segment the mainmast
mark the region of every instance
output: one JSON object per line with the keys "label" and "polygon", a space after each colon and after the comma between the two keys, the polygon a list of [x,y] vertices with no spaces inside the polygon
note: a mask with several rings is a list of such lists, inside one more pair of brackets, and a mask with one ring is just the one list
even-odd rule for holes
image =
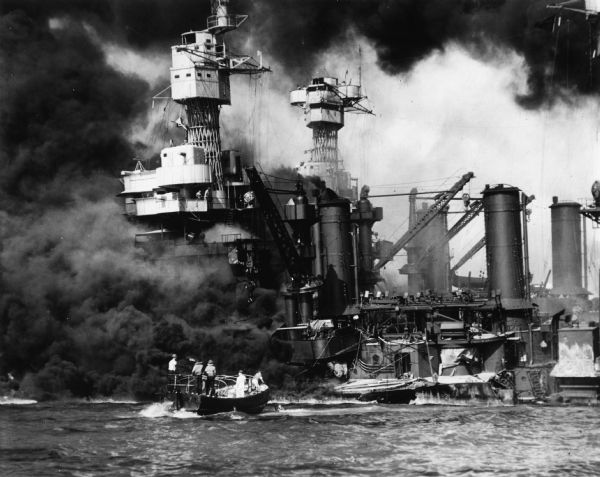
{"label": "mainmast", "polygon": [[345,82],[339,83],[337,78],[327,77],[314,78],[309,85],[292,91],[290,95],[290,104],[303,108],[307,117],[307,126],[313,130],[313,146],[311,150],[310,162],[302,163],[297,171],[305,176],[318,176],[326,181],[328,186],[339,194],[356,199],[356,194],[351,194],[351,181],[350,174],[343,169],[343,164],[338,155],[338,132],[344,125],[344,112],[351,112],[372,113],[360,103],[366,98],[361,91],[361,85],[353,85]]}
{"label": "mainmast", "polygon": [[171,87],[172,99],[184,106],[187,118],[186,124],[182,124],[186,131],[186,143],[200,147],[204,150],[206,161],[210,166],[213,178],[213,185],[218,191],[223,191],[223,175],[219,118],[221,105],[231,105],[230,74],[253,74],[269,71],[262,64],[259,52],[259,63],[251,57],[235,55],[228,51],[223,38],[225,33],[235,30],[247,19],[247,15],[229,14],[229,0],[211,0],[211,9],[212,15],[208,17],[206,29],[201,31],[191,31],[181,35],[181,44],[172,47]]}

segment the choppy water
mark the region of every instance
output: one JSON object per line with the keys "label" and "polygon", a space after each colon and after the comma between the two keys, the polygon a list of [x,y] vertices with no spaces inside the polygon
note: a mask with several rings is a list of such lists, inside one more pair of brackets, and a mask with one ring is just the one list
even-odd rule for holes
{"label": "choppy water", "polygon": [[0,399],[0,476],[112,476],[233,475],[462,475],[600,475],[600,408],[527,406],[503,407],[407,406],[314,401],[274,404],[262,415],[252,417],[235,413],[204,417],[182,412],[172,413],[159,404],[107,402],[73,403],[15,403]]}

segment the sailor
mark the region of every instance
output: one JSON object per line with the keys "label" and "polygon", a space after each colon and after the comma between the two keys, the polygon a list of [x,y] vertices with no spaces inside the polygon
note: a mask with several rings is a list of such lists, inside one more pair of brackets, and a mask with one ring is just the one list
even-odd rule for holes
{"label": "sailor", "polygon": [[203,375],[202,377],[204,365],[203,367],[203,361],[196,361],[192,370],[192,375],[196,377],[196,391],[199,395],[200,394],[202,393],[203,381]]}
{"label": "sailor", "polygon": [[212,360],[209,360],[206,367],[204,368],[204,372],[207,378],[206,383],[206,395],[215,395],[214,383],[216,375],[216,369],[214,365]]}
{"label": "sailor", "polygon": [[242,370],[240,370],[237,377],[236,381],[235,390],[235,397],[238,398],[243,398],[244,396],[244,391],[246,380],[246,378]]}
{"label": "sailor", "polygon": [[258,371],[252,378],[252,388],[258,390],[261,385],[264,384],[264,379],[263,381],[262,375],[260,371]]}
{"label": "sailor", "polygon": [[168,369],[169,373],[176,373],[177,367],[177,355],[175,354],[173,354],[171,359],[168,364]]}

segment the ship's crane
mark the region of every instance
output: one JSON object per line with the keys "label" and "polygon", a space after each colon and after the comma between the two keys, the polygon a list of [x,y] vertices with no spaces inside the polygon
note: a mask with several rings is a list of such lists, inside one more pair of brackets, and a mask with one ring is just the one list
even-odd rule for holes
{"label": "ship's crane", "polygon": [[285,263],[288,271],[293,281],[297,281],[308,273],[300,256],[277,208],[259,174],[255,167],[249,167],[245,169],[249,180],[251,189],[253,190],[259,202],[263,212],[265,220],[270,230],[274,240]]}
{"label": "ship's crane", "polygon": [[451,268],[451,274],[455,274],[457,270],[469,260],[480,250],[485,246],[485,235]]}
{"label": "ship's crane", "polygon": [[437,195],[435,200],[431,207],[429,207],[426,213],[392,246],[388,254],[380,259],[378,263],[374,266],[373,271],[376,272],[393,259],[396,254],[402,249],[421,231],[448,205],[452,198],[475,176],[471,171],[460,178],[448,191],[444,191]]}
{"label": "ship's crane", "polygon": [[443,246],[447,243],[454,237],[479,214],[483,209],[483,202],[480,200],[474,200],[469,206],[465,213],[454,225],[451,229],[449,229],[441,240],[429,246],[424,254],[419,259],[416,264],[417,268],[421,265],[423,261],[435,251],[435,249]]}

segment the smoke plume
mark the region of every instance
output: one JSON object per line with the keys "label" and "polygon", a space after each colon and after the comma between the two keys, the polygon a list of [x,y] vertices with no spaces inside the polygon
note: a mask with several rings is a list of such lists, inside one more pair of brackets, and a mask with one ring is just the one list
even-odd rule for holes
{"label": "smoke plume", "polygon": [[[269,364],[268,345],[269,330],[279,319],[276,293],[266,290],[255,290],[256,299],[250,304],[230,273],[226,263],[215,262],[200,268],[192,264],[150,261],[132,246],[136,228],[125,221],[114,197],[119,190],[119,171],[130,167],[135,147],[129,139],[133,126],[144,120],[149,94],[147,82],[112,68],[90,28],[104,36],[123,27],[123,41],[129,41],[126,33],[140,30],[138,23],[129,31],[120,21],[130,24],[128,7],[112,9],[110,2],[92,2],[83,9],[79,2],[19,2],[16,6],[7,2],[0,18],[1,77],[0,134],[0,280],[0,375],[13,374],[20,380],[22,391],[40,398],[65,395],[126,394],[149,398],[161,387],[168,354],[175,352],[181,356],[216,360],[222,373],[264,367],[275,381],[283,368]],[[157,25],[167,4],[161,3],[152,17]],[[152,39],[169,33],[167,24]],[[133,42],[141,47],[150,43],[139,39]]]}
{"label": "smoke plume", "polygon": [[[560,27],[556,11],[547,9],[545,0],[367,0],[363,1],[313,0],[299,2],[292,0],[274,2],[264,1],[241,2],[256,20],[251,26],[262,47],[283,64],[292,77],[301,77],[318,68],[321,55],[329,49],[346,41],[350,31],[369,39],[376,51],[379,66],[391,75],[408,72],[418,62],[434,52],[443,52],[448,44],[458,43],[475,51],[483,58],[492,58],[499,49],[507,48],[525,56],[529,71],[529,93],[517,99],[526,107],[536,107],[554,99],[561,88],[574,89],[582,93],[598,92],[598,67],[596,61],[590,61],[590,55],[596,48],[597,23],[581,14],[562,11]],[[358,51],[353,59],[358,62]]]}
{"label": "smoke plume", "polygon": [[[21,381],[23,390],[43,397],[56,395],[129,394],[150,397],[159,387],[169,353],[223,362],[221,371],[251,370],[261,367],[273,382],[290,382],[286,369],[272,362],[267,347],[269,333],[281,320],[275,292],[259,289],[257,300],[249,304],[221,262],[203,267],[148,260],[132,245],[136,228],[123,219],[113,197],[119,192],[118,171],[131,168],[137,150],[155,151],[156,145],[138,131],[158,132],[148,120],[148,101],[159,83],[168,81],[169,48],[183,31],[204,28],[210,2],[195,0],[92,0],[84,2],[77,0],[5,0],[0,6],[0,306],[0,376],[12,371]],[[595,25],[575,14],[563,14],[560,27],[542,0],[367,0],[251,1],[232,2],[232,11],[251,14],[250,21],[228,39],[234,51],[251,51],[250,46],[262,49],[275,70],[267,86],[280,92],[310,79],[325,54],[351,38],[364,37],[373,48],[379,68],[395,83],[408,74],[423,74],[418,65],[459,45],[477,58],[499,62],[498,52],[512,51],[523,58],[529,88],[516,94],[518,103],[531,109],[546,105],[564,91],[597,93],[597,64],[589,59]],[[301,125],[301,114],[269,106],[262,113],[285,117],[274,131],[263,131],[247,118],[232,116],[238,122],[229,129],[248,152],[260,160],[262,152],[271,159],[300,153],[292,134],[309,134],[296,125],[293,133],[284,129],[294,115]],[[136,70],[133,59],[155,57],[159,52],[166,68],[158,72]],[[269,144],[255,149],[245,137],[268,133]],[[414,132],[415,139],[427,129],[427,124]],[[358,62],[358,51],[348,61]]]}

